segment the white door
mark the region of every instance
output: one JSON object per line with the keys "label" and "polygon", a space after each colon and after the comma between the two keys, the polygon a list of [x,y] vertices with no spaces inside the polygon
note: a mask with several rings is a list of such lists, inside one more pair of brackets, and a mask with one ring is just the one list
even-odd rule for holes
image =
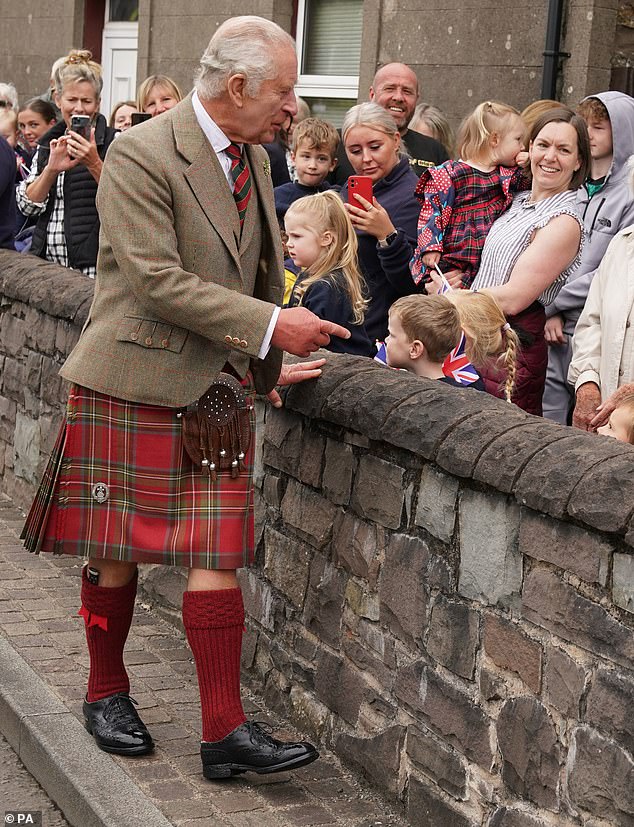
{"label": "white door", "polygon": [[101,112],[108,119],[113,106],[118,102],[126,100],[134,100],[136,96],[136,73],[138,38],[138,23],[106,22],[104,26],[102,48],[103,84]]}

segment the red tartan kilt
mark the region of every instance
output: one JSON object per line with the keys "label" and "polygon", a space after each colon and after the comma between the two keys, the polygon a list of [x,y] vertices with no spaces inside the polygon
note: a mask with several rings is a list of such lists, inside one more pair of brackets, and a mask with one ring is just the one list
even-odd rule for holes
{"label": "red tartan kilt", "polygon": [[223,472],[214,483],[194,467],[183,447],[178,409],[127,402],[78,386],[71,387],[66,418],[23,531],[26,547],[33,551],[208,569],[236,569],[252,562],[254,539],[252,474],[255,436],[245,457],[246,470],[235,479]]}

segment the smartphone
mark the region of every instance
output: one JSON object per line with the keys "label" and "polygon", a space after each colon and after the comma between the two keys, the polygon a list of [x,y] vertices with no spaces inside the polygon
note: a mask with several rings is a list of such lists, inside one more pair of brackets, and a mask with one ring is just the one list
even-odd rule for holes
{"label": "smartphone", "polygon": [[91,120],[90,116],[84,115],[73,115],[71,118],[70,130],[75,132],[90,142],[91,132]]}
{"label": "smartphone", "polygon": [[152,118],[151,114],[147,113],[139,112],[135,112],[131,114],[131,125],[133,126],[143,122]]}
{"label": "smartphone", "polygon": [[355,176],[348,177],[348,203],[363,209],[361,204],[353,195],[359,195],[372,204],[373,198],[372,179],[368,176]]}

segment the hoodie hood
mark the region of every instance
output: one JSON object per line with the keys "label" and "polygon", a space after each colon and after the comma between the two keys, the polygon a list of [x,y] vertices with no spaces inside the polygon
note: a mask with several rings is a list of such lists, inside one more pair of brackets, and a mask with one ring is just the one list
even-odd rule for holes
{"label": "hoodie hood", "polygon": [[613,162],[607,177],[620,179],[627,174],[625,166],[628,159],[634,152],[634,98],[624,93],[616,91],[608,91],[588,96],[583,100],[596,99],[602,102],[608,112],[611,124],[613,145]]}

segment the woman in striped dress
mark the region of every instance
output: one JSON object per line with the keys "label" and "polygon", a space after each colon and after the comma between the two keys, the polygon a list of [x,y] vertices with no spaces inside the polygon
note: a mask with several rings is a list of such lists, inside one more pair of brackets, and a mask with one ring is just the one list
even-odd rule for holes
{"label": "woman in striped dress", "polygon": [[[541,415],[547,362],[547,346],[544,338],[545,306],[552,302],[569,275],[578,264],[583,238],[583,225],[575,206],[575,191],[586,178],[590,158],[589,141],[585,122],[571,110],[562,107],[545,113],[534,124],[530,138],[530,167],[532,182],[530,191],[516,195],[509,210],[493,223],[484,245],[480,267],[473,284],[473,289],[488,291],[496,298],[522,342],[513,401],[529,413]],[[501,397],[505,376],[491,370],[485,378],[488,390]]]}

